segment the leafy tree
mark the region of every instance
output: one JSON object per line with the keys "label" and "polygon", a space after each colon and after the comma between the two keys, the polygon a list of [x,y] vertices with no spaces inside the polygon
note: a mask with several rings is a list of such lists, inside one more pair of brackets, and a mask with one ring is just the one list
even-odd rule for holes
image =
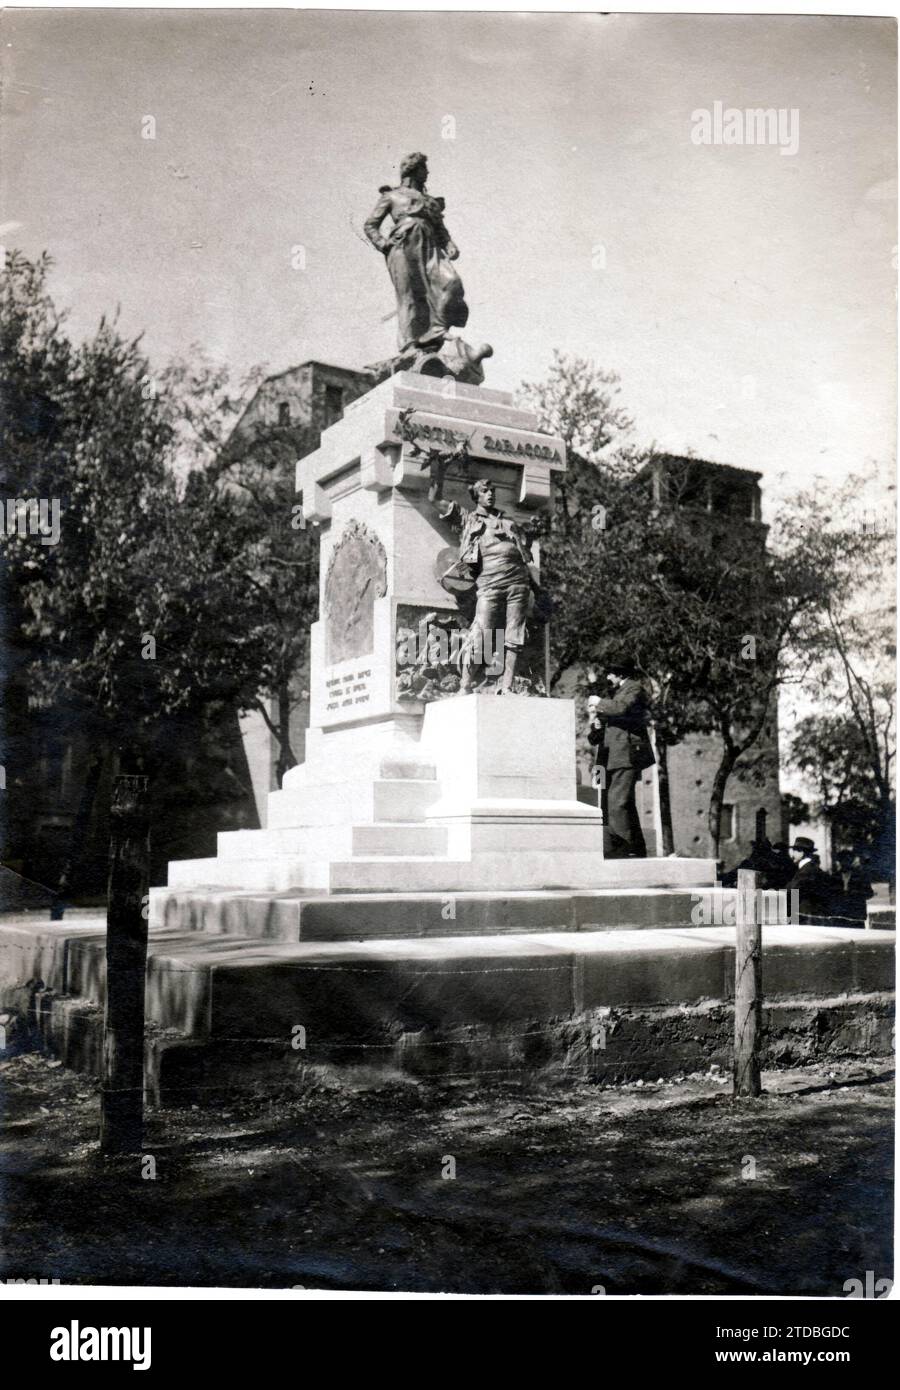
{"label": "leafy tree", "polygon": [[318,608],[318,533],[305,527],[294,487],[295,446],[281,429],[260,424],[254,429],[251,441],[233,458],[225,451],[218,474],[218,486],[226,488],[239,507],[243,526],[250,539],[244,558],[242,581],[248,588],[243,601],[251,613],[259,656],[241,695],[241,708],[258,710],[274,738],[278,749],[276,775],[279,787],[285,772],[297,762],[291,743],[291,713],[305,697],[304,674],[308,667],[309,628]]}
{"label": "leafy tree", "polygon": [[[875,533],[857,522],[858,538],[851,554],[837,558],[810,687],[818,706],[816,713],[798,724],[792,750],[795,763],[809,776],[819,793],[823,813],[829,817],[838,840],[874,840],[882,874],[894,880],[895,763],[896,759],[895,670],[896,663],[893,536]],[[865,479],[856,481],[854,494],[846,500],[851,517],[856,518],[855,501],[862,493]]]}
{"label": "leafy tree", "polygon": [[[584,671],[625,655],[637,665],[651,696],[660,767],[664,852],[672,846],[666,750],[692,733],[717,735],[720,756],[710,792],[708,828],[717,857],[725,788],[734,772],[761,781],[769,754],[765,733],[775,716],[780,687],[805,680],[824,647],[830,605],[851,589],[866,541],[846,519],[858,479],[834,493],[813,490],[777,515],[766,547],[764,530],[749,517],[706,510],[694,495],[703,464],[634,449],[626,441],[630,422],[616,403],[617,377],[556,356],[546,388],[526,386],[525,396],[538,410],[543,427],[560,431],[572,449],[570,477],[558,491],[543,549],[544,574],[556,606],[551,633],[554,685],[574,666]],[[596,408],[597,421],[581,417]]]}
{"label": "leafy tree", "polygon": [[30,704],[59,710],[68,727],[80,729],[92,750],[64,879],[74,871],[103,763],[113,755],[124,768],[156,770],[165,758],[170,721],[203,718],[248,699],[256,672],[265,664],[267,634],[249,578],[254,565],[252,518],[238,500],[191,464],[213,442],[204,432],[213,416],[211,402],[222,404],[221,383],[174,368],[155,377],[138,340],[126,340],[106,318],[88,341],[73,345],[47,291],[48,258],[32,263],[13,252],[0,279],[0,347],[4,376],[4,417],[0,446],[6,495],[60,499],[61,527],[58,545],[43,545],[29,534],[7,537],[4,553],[8,633]]}
{"label": "leafy tree", "polygon": [[795,794],[791,793],[781,793],[781,806],[782,814],[785,824],[793,827],[804,823],[810,818],[810,808],[807,802]]}
{"label": "leafy tree", "polygon": [[[544,429],[562,438],[577,462],[599,465],[608,460],[611,445],[620,450],[633,427],[633,420],[617,399],[621,393],[620,376],[615,372],[599,368],[588,360],[555,352],[545,381],[522,384],[521,393],[522,400],[540,415]],[[562,480],[563,490],[569,477]]]}
{"label": "leafy tree", "polygon": [[879,790],[872,772],[865,739],[853,715],[818,711],[801,719],[794,728],[790,748],[791,763],[816,787],[818,812],[830,822],[834,849],[876,841],[882,830]]}
{"label": "leafy tree", "polygon": [[567,449],[567,471],[555,480],[552,512],[541,542],[542,573],[555,601],[554,620],[551,630],[551,690],[571,667],[582,662],[603,630],[603,605],[597,603],[597,590],[585,580],[586,571],[609,554],[607,530],[610,516],[614,513],[624,536],[634,539],[633,528],[642,508],[630,506],[629,485],[651,454],[637,449],[627,440],[634,423],[617,399],[621,389],[618,374],[598,368],[586,360],[555,353],[545,382],[522,383],[521,401],[536,412],[542,428],[563,438]]}

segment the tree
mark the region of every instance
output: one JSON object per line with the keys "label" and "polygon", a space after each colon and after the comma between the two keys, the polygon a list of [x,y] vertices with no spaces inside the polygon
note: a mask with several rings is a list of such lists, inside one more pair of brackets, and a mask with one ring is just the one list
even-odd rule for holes
{"label": "tree", "polygon": [[[874,841],[881,871],[889,880],[894,878],[894,770],[896,757],[894,552],[892,535],[878,534],[857,523],[857,538],[851,554],[838,557],[824,615],[825,620],[809,686],[818,704],[817,712],[798,724],[793,747],[794,762],[808,774],[819,792],[823,813],[829,817],[837,838]],[[852,501],[862,494],[866,479],[856,480]],[[856,514],[847,497],[849,515]]]}
{"label": "tree", "polygon": [[810,807],[802,798],[793,793],[786,792],[781,794],[781,810],[783,823],[789,826],[803,825],[810,817]]}
{"label": "tree", "polygon": [[636,518],[629,504],[628,486],[651,454],[634,448],[627,440],[634,423],[617,399],[621,391],[619,375],[585,361],[555,352],[546,381],[521,384],[520,400],[537,413],[541,428],[564,439],[567,451],[567,472],[555,480],[552,513],[544,527],[541,548],[542,573],[554,600],[554,621],[551,630],[551,690],[574,664],[581,663],[602,630],[595,589],[585,581],[585,561],[589,568],[608,552],[606,532],[610,513],[615,511],[623,536]]}
{"label": "tree", "polygon": [[[554,687],[572,666],[583,670],[626,656],[635,663],[649,690],[659,753],[664,852],[672,845],[667,779],[667,749],[691,734],[716,734],[721,753],[711,788],[707,820],[714,853],[718,857],[725,787],[733,773],[761,780],[770,754],[764,734],[775,715],[779,689],[807,678],[822,650],[830,608],[858,570],[866,543],[861,531],[845,521],[857,479],[832,493],[814,489],[777,514],[766,545],[766,531],[750,516],[697,505],[698,480],[709,479],[710,464],[635,449],[626,443],[630,422],[615,402],[616,375],[556,356],[545,388],[526,386],[526,398],[537,407],[543,428],[560,430],[572,448],[569,478],[559,489],[543,546],[543,572],[556,606],[551,632]],[[582,418],[596,408],[599,419]]]}
{"label": "tree", "polygon": [[[243,581],[249,588],[244,601],[249,605],[257,638],[259,658],[241,694],[242,708],[258,710],[274,738],[278,749],[276,775],[280,787],[285,772],[297,763],[290,737],[290,714],[306,694],[302,687],[302,674],[308,658],[309,627],[317,612],[319,548],[317,534],[305,526],[294,489],[293,464],[297,453],[278,431],[260,426],[254,433],[252,446],[232,461],[226,458],[217,485],[231,490],[241,514],[243,528],[250,538],[243,570]],[[269,710],[270,700],[274,705],[274,719]]]}
{"label": "tree", "polygon": [[[525,384],[524,399],[537,411],[542,428],[561,434],[567,444],[568,466],[564,480],[555,488],[553,512],[542,543],[542,575],[555,603],[551,631],[551,690],[574,667],[583,673],[625,656],[634,662],[650,694],[658,761],[663,853],[671,853],[674,845],[668,774],[668,751],[691,733],[712,728],[710,717],[698,700],[697,680],[707,654],[702,631],[692,626],[687,607],[698,607],[698,597],[690,592],[692,577],[706,572],[709,546],[707,533],[678,509],[677,480],[673,480],[671,506],[655,506],[650,473],[656,451],[638,449],[628,441],[633,421],[618,403],[619,379],[615,373],[555,354],[546,384]],[[680,602],[686,621],[673,622],[674,605]]]}
{"label": "tree", "polygon": [[[562,438],[570,455],[579,463],[600,465],[608,460],[611,444],[620,449],[633,427],[633,420],[617,399],[621,392],[620,377],[616,372],[600,368],[586,359],[566,356],[555,349],[547,377],[543,382],[523,383],[520,394],[523,402],[538,413],[544,429]],[[561,482],[564,490],[568,477]]]}
{"label": "tree", "polygon": [[791,762],[817,790],[817,812],[829,821],[832,837],[832,851],[877,840],[882,830],[881,800],[870,762],[866,742],[855,718],[851,715],[818,711],[801,719],[794,728],[790,749]]}
{"label": "tree", "polygon": [[8,633],[31,705],[53,709],[84,733],[92,750],[64,876],[65,889],[75,868],[104,761],[115,755],[124,771],[156,771],[165,757],[171,720],[189,720],[240,704],[264,660],[267,635],[246,582],[254,538],[245,508],[199,470],[184,478],[186,441],[195,435],[197,450],[210,447],[195,427],[209,418],[215,383],[173,372],[154,374],[137,340],[125,340],[106,318],[92,337],[78,346],[69,341],[47,290],[48,258],[32,263],[12,252],[0,280],[0,335],[6,407],[0,443],[6,495],[58,499],[62,518],[58,544],[44,545],[30,533],[7,537],[4,559]]}

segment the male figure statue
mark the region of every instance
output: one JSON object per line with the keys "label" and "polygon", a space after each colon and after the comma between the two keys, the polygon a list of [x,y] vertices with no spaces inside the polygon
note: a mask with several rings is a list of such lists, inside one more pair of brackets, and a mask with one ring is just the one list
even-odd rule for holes
{"label": "male figure statue", "polygon": [[[397,298],[399,348],[402,352],[414,345],[421,348],[440,348],[450,327],[464,327],[469,316],[462,282],[452,262],[458,258],[459,253],[443,221],[444,199],[430,196],[426,190],[428,171],[426,155],[416,152],[403,159],[400,166],[401,182],[397,187],[382,186],[379,200],[364,226],[365,235],[375,247],[384,254]],[[381,225],[390,214],[395,224],[387,237],[381,234]]]}
{"label": "male figure statue", "polygon": [[466,582],[474,583],[476,602],[474,616],[461,651],[461,692],[473,690],[475,671],[490,664],[494,653],[495,634],[504,631],[504,670],[498,693],[513,692],[518,658],[526,640],[526,620],[533,581],[530,565],[532,561],[531,542],[525,530],[495,506],[495,487],[489,479],[478,479],[468,489],[476,505],[474,510],[463,509],[455,502],[439,502],[438,509],[442,518],[461,531],[459,557],[441,582],[451,591]]}

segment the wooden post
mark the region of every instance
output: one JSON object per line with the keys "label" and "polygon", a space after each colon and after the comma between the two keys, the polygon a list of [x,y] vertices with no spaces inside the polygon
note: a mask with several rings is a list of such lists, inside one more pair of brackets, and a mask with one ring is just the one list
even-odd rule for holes
{"label": "wooden post", "polygon": [[761,1092],[759,1051],[760,1047],[762,996],[762,945],[758,887],[760,876],[755,870],[738,870],[737,879],[733,1096],[738,1097],[758,1097]]}
{"label": "wooden post", "polygon": [[118,776],[114,784],[111,812],[106,959],[107,967],[100,1134],[101,1151],[106,1155],[140,1153],[143,1139],[144,1003],[148,932],[145,904],[149,890],[149,809],[148,778],[144,776]]}

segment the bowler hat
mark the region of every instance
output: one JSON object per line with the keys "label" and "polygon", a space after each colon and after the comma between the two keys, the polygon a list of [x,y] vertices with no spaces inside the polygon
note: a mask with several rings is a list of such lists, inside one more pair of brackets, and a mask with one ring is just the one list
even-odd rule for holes
{"label": "bowler hat", "polygon": [[795,850],[799,850],[807,854],[815,853],[816,848],[814,841],[807,837],[803,836],[797,836],[790,848]]}

